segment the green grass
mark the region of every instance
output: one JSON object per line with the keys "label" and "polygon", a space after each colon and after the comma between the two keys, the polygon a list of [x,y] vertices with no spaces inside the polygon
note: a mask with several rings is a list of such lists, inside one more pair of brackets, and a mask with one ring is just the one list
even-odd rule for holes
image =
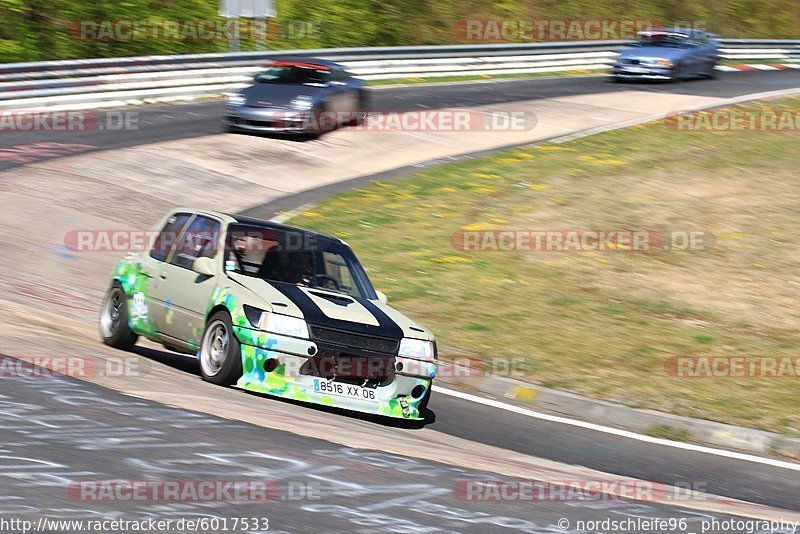
{"label": "green grass", "polygon": [[656,425],[646,429],[645,434],[649,436],[676,441],[687,442],[691,441],[692,437],[688,431],[684,429],[677,429],[667,425]]}
{"label": "green grass", "polygon": [[427,83],[450,83],[464,81],[513,79],[550,77],[557,76],[561,77],[574,76],[587,76],[608,74],[605,70],[601,69],[595,70],[577,69],[565,70],[566,71],[531,73],[501,74],[491,75],[487,74],[435,77],[420,77],[374,80],[367,81],[367,85],[376,86]]}
{"label": "green grass", "polygon": [[[448,83],[464,81],[487,80],[494,80],[549,77],[557,76],[561,77],[576,76],[601,76],[609,73],[610,69],[587,70],[582,68],[562,71],[552,72],[505,74],[490,75],[486,74],[438,77],[421,77],[375,80],[370,80],[365,83],[370,86],[380,86],[406,84],[429,83]],[[772,59],[751,59],[746,60],[721,60],[720,65],[759,64],[771,64],[786,63],[786,60]]]}
{"label": "green grass", "polygon": [[[800,378],[678,378],[665,371],[665,363],[674,356],[800,356],[800,284],[797,277],[800,245],[800,141],[796,133],[725,132],[677,132],[658,122],[555,145],[549,144],[508,150],[485,158],[425,170],[400,180],[343,193],[294,218],[291,223],[340,236],[353,246],[377,287],[389,295],[391,304],[436,331],[443,357],[513,358],[528,361],[529,379],[543,385],[634,406],[778,431],[792,436],[800,433]],[[672,250],[647,253],[584,252],[467,252],[453,247],[452,236],[459,231],[508,228],[557,230],[638,228],[659,231],[700,231],[713,235],[713,246],[703,251]],[[767,107],[798,110],[800,99],[789,99]]]}

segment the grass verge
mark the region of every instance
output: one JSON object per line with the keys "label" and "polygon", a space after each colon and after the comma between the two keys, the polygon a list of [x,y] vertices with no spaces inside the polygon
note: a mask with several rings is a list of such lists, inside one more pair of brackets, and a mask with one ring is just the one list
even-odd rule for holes
{"label": "grass verge", "polygon": [[[674,131],[661,121],[560,144],[547,144],[509,150],[484,158],[425,170],[400,180],[343,193],[294,218],[290,223],[343,237],[355,248],[376,286],[388,294],[393,305],[436,331],[443,356],[524,361],[527,378],[540,384],[634,406],[800,435],[800,378],[689,378],[674,376],[669,363],[676,357],[797,357],[800,338],[800,283],[797,275],[800,258],[800,140],[797,133]],[[462,231],[508,229],[552,230],[633,228],[665,232],[703,232],[707,238],[705,250],[664,250],[648,253],[614,252],[469,252],[453,246],[453,235]],[[745,107],[798,111],[800,98]]]}

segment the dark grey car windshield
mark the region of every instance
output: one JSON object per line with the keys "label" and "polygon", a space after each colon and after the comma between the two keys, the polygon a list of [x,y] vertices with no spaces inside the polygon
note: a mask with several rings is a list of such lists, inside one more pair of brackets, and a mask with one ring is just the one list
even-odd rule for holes
{"label": "dark grey car windshield", "polygon": [[686,37],[675,34],[656,34],[650,36],[642,37],[635,43],[639,46],[649,46],[672,47],[683,48],[688,47],[690,43]]}
{"label": "dark grey car windshield", "polygon": [[255,76],[256,83],[290,85],[304,85],[323,86],[327,84],[329,72],[311,68],[292,66],[272,66]]}
{"label": "dark grey car windshield", "polygon": [[350,248],[339,241],[300,230],[266,228],[244,225],[232,225],[228,229],[226,247],[226,270],[271,281],[322,288],[372,300],[378,297],[365,272]]}

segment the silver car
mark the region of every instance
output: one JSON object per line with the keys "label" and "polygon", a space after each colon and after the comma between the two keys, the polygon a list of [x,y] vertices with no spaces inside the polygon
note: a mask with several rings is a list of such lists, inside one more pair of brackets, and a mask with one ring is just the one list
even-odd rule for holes
{"label": "silver car", "polygon": [[716,66],[719,60],[719,45],[717,35],[695,30],[673,29],[664,29],[640,32],[638,41],[631,47],[623,51],[617,58],[612,70],[612,80],[642,79],[676,81],[702,77],[714,77]]}

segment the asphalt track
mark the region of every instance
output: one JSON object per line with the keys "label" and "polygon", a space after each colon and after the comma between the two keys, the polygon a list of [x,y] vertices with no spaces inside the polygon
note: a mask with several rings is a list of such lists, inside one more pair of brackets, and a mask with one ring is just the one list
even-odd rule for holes
{"label": "asphalt track", "polygon": [[[0,428],[4,437],[0,452],[0,479],[4,496],[0,503],[0,517],[24,518],[37,524],[42,517],[64,521],[100,519],[104,515],[138,521],[150,518],[178,520],[227,519],[230,528],[237,518],[268,519],[270,532],[334,533],[339,532],[472,532],[581,532],[585,530],[559,528],[559,519],[584,520],[686,519],[688,530],[698,530],[702,521],[731,519],[725,515],[695,512],[660,503],[646,503],[622,500],[517,502],[465,501],[464,481],[497,481],[497,475],[400,456],[336,446],[326,442],[139,400],[69,378],[36,375],[5,380],[0,399]],[[182,493],[198,481],[235,481],[243,484],[248,502],[225,501],[227,493],[219,491],[220,501],[163,502],[165,489],[144,492],[140,498],[129,498],[120,485],[121,481],[180,481]],[[58,532],[79,532],[76,528],[61,527]],[[12,361],[0,354],[0,367]],[[247,532],[263,532],[265,528],[247,528]],[[268,484],[265,491],[257,492],[258,484]],[[712,533],[723,534],[726,529],[711,529]],[[221,527],[204,531],[222,532]]]}
{"label": "asphalt track", "polygon": [[[681,84],[653,83],[617,84],[608,82],[602,77],[551,78],[545,79],[515,79],[503,81],[398,87],[372,89],[371,109],[390,112],[424,108],[433,109],[477,106],[574,95],[598,94],[633,89],[654,93],[666,93],[707,96],[728,97],[800,87],[800,71],[772,71],[721,73],[716,79],[695,81]],[[0,132],[0,171],[25,163],[4,156],[17,147],[36,144],[41,142],[86,145],[85,151],[111,150],[151,143],[211,135],[220,132],[220,117],[223,107],[219,100],[172,106],[149,106],[138,109],[138,129],[121,131],[90,130],[78,132]]]}
{"label": "asphalt track", "polygon": [[[800,510],[800,479],[794,471],[633,441],[623,438],[533,419],[437,394],[431,404],[436,419],[428,428],[454,436],[560,462],[590,467],[601,471],[673,485],[691,483],[709,493],[792,510]],[[679,84],[610,84],[600,78],[536,79],[485,83],[382,89],[374,92],[372,108],[387,111],[424,108],[464,107],[566,95],[602,93],[626,89],[728,97],[800,86],[800,72],[723,73],[715,80]],[[168,140],[202,136],[218,133],[219,101],[139,109],[139,130],[120,132],[91,132],[47,133],[47,143],[85,144],[89,150],[108,150]],[[30,434],[2,423],[3,447],[10,456],[25,451],[30,458],[47,460],[80,472],[103,474],[95,478],[137,478],[137,469],[125,470],[126,460],[109,451],[107,455],[72,455],[56,434],[51,443],[38,437],[31,443]],[[216,436],[211,429],[218,428],[215,423],[201,428],[163,427],[157,431],[187,443],[227,443],[235,451],[255,441],[286,451],[323,450],[331,444],[310,442],[282,432],[242,425]],[[302,524],[305,532],[315,531],[315,520],[329,526],[318,531],[347,531],[365,518],[343,512],[332,495],[323,519],[293,517],[289,508],[280,508],[272,517],[285,528]],[[54,398],[42,399],[43,390],[23,382],[4,384],[1,401],[11,403],[44,404],[43,411],[69,415],[75,406],[46,405]],[[448,514],[443,507],[436,514],[430,509],[385,520],[418,521],[421,513],[425,518],[422,525],[461,531],[490,531],[501,526],[493,523],[446,523]],[[16,147],[43,142],[40,133],[0,133],[0,170],[26,163],[1,156]],[[250,212],[266,218],[279,209],[296,206],[332,192],[328,188],[254,207]],[[522,511],[522,517],[539,525],[523,529],[534,532],[558,518],[558,505],[546,504]],[[93,397],[120,403],[118,393],[100,388],[83,386]],[[169,462],[187,461],[185,454],[163,458],[153,453],[156,448],[148,448],[142,459]],[[42,497],[20,494],[43,510],[50,496],[40,487]],[[91,419],[102,421],[109,416],[96,407],[89,407]],[[456,475],[452,473],[436,481],[452,492],[452,483]],[[392,474],[412,485],[419,482],[406,472]],[[495,503],[488,512],[492,518],[504,507]],[[302,458],[311,465],[325,465],[320,459]],[[133,426],[149,424],[147,418],[137,418]],[[192,364],[176,364],[193,373]],[[396,504],[407,514],[410,507]],[[119,465],[119,470],[99,468]],[[366,511],[371,498],[364,497]],[[428,465],[420,468],[420,472],[433,468]],[[575,509],[564,515],[574,517]]]}

